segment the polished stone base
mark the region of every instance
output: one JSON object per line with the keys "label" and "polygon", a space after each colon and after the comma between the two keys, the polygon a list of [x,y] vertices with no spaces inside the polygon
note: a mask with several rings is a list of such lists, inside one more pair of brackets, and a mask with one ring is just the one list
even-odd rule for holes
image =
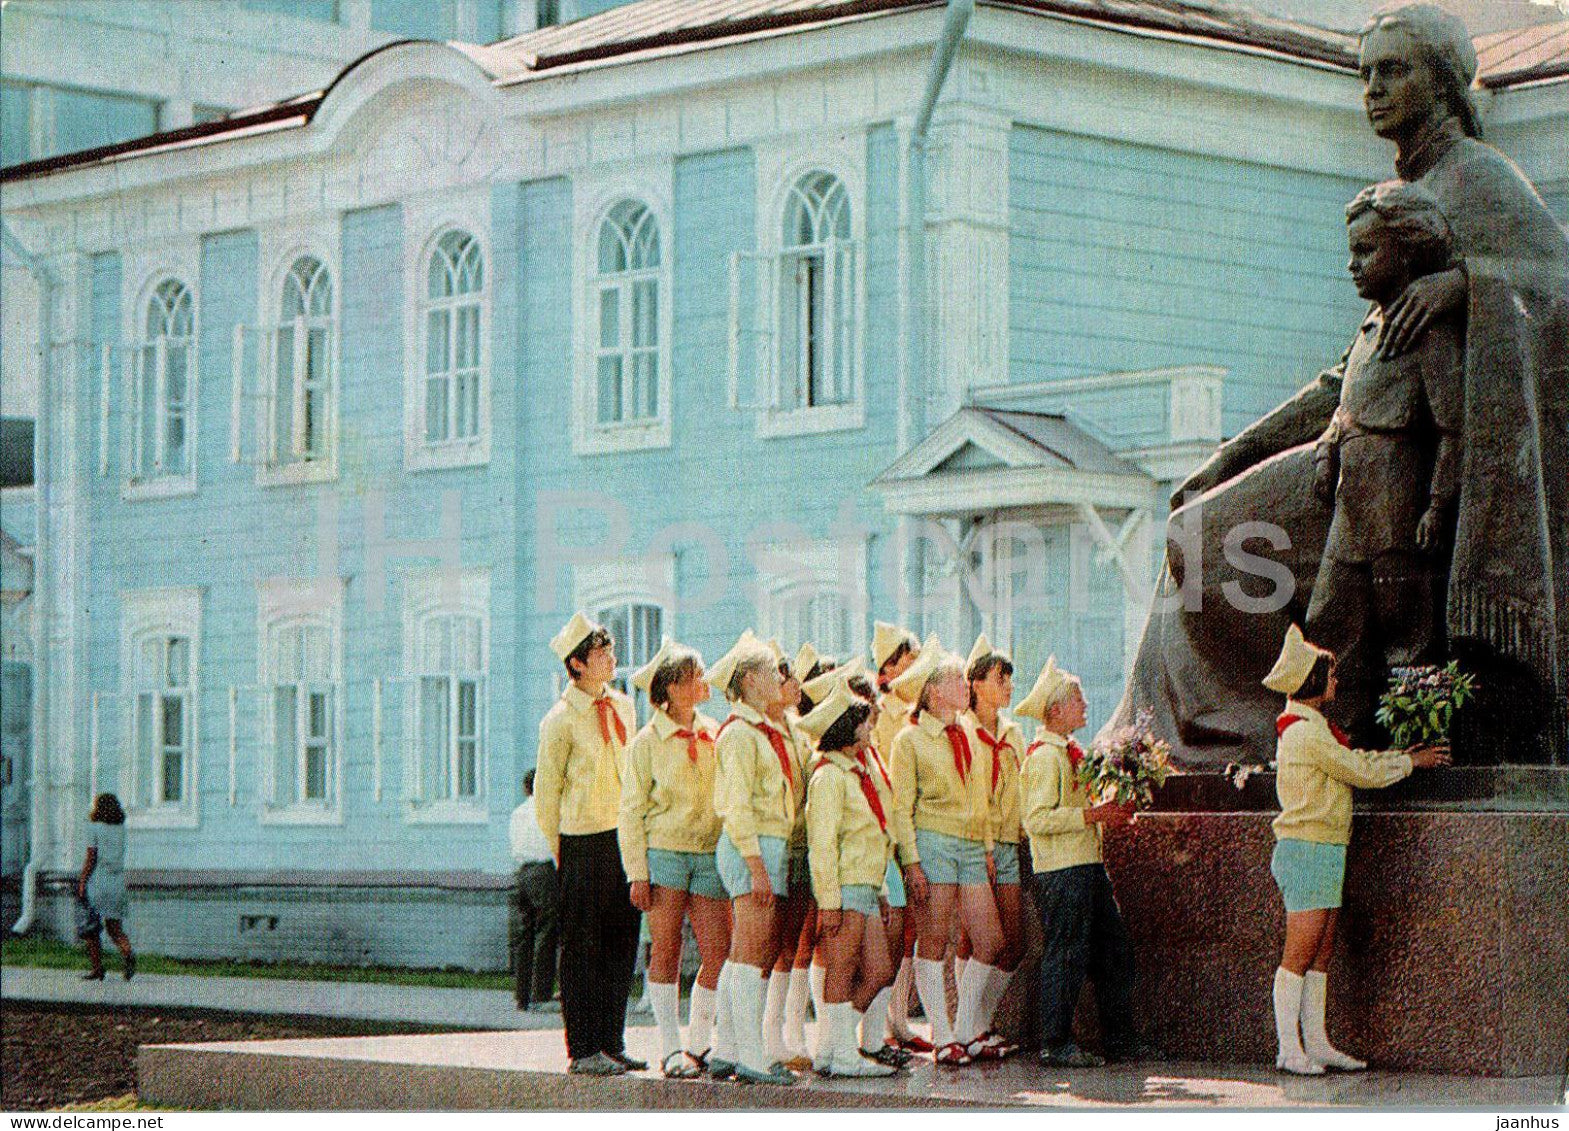
{"label": "polished stone base", "polygon": [[[1512,1110],[1563,1104],[1561,1076],[1496,1081],[1384,1072],[1313,1078],[1292,1077],[1264,1067],[1171,1063],[1130,1065],[1083,1071],[1045,1071],[1023,1056],[998,1065],[939,1071],[926,1059],[905,1076],[873,1081],[827,1081],[808,1074],[794,1087],[751,1086],[707,1080],[671,1081],[652,1070],[607,1080],[567,1075],[561,1033],[539,1031],[253,1042],[176,1046],[144,1046],[138,1053],[138,1097],[145,1103],[201,1110],[615,1110],[824,1109],[1019,1108],[1360,1108],[1465,1107]],[[658,1032],[644,1027],[627,1032],[628,1050],[653,1062]]]}
{"label": "polished stone base", "polygon": [[[1339,1047],[1384,1069],[1503,1076],[1564,1073],[1569,1040],[1569,782],[1565,770],[1531,769],[1522,771],[1439,771],[1382,793],[1359,794],[1330,986],[1329,1032]],[[1284,909],[1270,872],[1273,777],[1258,774],[1240,792],[1215,774],[1171,782],[1156,810],[1106,837],[1107,863],[1141,963],[1137,995],[1142,1023],[1170,1054],[1183,1059],[1265,1063],[1276,1052],[1270,989],[1284,936]]]}

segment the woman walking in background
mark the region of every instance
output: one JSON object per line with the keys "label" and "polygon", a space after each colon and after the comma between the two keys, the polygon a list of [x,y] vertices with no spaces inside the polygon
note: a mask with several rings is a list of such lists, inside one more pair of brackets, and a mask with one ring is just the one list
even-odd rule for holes
{"label": "woman walking in background", "polygon": [[[127,912],[127,893],[124,876],[125,840],[125,813],[114,793],[102,793],[95,798],[89,817],[89,836],[85,859],[77,887],[77,896],[88,903],[102,919],[104,928],[123,957],[123,977],[129,981],[135,974],[135,957],[123,925]],[[91,966],[84,980],[104,980],[105,974],[101,942],[96,930],[84,937]]]}

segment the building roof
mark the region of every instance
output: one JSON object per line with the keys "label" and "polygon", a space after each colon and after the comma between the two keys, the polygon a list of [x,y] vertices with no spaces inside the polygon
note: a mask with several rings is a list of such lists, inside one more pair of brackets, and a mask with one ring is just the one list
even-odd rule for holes
{"label": "building roof", "polygon": [[[501,86],[548,76],[563,69],[623,62],[941,6],[941,0],[639,0],[584,19],[533,31],[490,45],[451,43]],[[1217,0],[977,0],[983,6],[1087,23],[1114,29],[1178,35],[1222,48],[1261,51],[1354,73],[1358,61],[1356,35],[1255,12]],[[331,87],[273,104],[238,111],[219,120],[0,169],[0,181],[21,180],[69,168],[308,124],[330,93]],[[1491,89],[1569,76],[1569,20],[1479,37],[1480,82]],[[333,86],[372,56],[411,42],[404,40],[381,47],[347,67]]]}

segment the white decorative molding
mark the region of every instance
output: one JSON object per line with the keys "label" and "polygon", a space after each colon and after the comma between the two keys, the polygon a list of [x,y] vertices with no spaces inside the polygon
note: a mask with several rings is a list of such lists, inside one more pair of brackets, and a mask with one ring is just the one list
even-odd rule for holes
{"label": "white decorative molding", "polygon": [[[572,262],[573,394],[573,451],[581,456],[670,447],[672,440],[674,210],[673,162],[666,158],[597,166],[579,173],[573,180]],[[601,425],[597,420],[597,381],[596,360],[598,324],[596,285],[599,232],[611,209],[624,200],[635,200],[647,207],[659,226],[657,414],[653,419]]]}
{"label": "white decorative molding", "polygon": [[762,637],[780,637],[790,649],[808,641],[793,627],[801,613],[800,605],[822,595],[837,597],[844,611],[846,637],[842,640],[812,639],[820,650],[842,661],[865,650],[869,606],[868,541],[863,533],[851,537],[764,543],[748,546],[758,571],[752,596]]}
{"label": "white decorative molding", "polygon": [[675,632],[673,609],[677,602],[674,553],[636,557],[610,558],[573,565],[574,608],[591,613],[594,609],[622,603],[646,603],[660,606],[664,611],[664,633],[673,636]]}
{"label": "white decorative molding", "polygon": [[[200,350],[203,315],[200,238],[187,235],[173,238],[166,237],[135,244],[122,252],[121,339],[119,353],[121,370],[113,384],[121,403],[120,422],[125,466],[131,470],[135,431],[141,426],[136,416],[134,387],[139,346],[145,341],[147,308],[156,288],[166,280],[178,280],[191,295],[192,327],[187,358],[185,431],[189,470],[181,474],[161,474],[140,480],[129,473],[121,478],[121,497],[128,502],[194,495],[198,489],[200,419],[202,414]],[[101,412],[114,416],[106,405]]]}
{"label": "white decorative molding", "polygon": [[[404,350],[404,463],[411,472],[483,465],[490,461],[492,438],[492,343],[495,335],[493,299],[496,266],[493,250],[490,184],[480,184],[406,199],[403,203],[403,276],[405,283]],[[425,442],[425,307],[430,259],[442,234],[459,229],[474,237],[483,256],[483,288],[479,302],[481,314],[478,434],[473,439],[430,445]]]}

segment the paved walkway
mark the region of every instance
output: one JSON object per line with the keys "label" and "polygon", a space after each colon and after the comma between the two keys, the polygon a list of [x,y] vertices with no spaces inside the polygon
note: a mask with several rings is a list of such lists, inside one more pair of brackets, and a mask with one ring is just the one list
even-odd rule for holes
{"label": "paved walkway", "polygon": [[124,981],[114,963],[103,982],[82,981],[81,971],[10,966],[0,967],[0,999],[124,1006],[187,1007],[247,1013],[326,1017],[420,1024],[467,1029],[500,1030],[560,1028],[560,1013],[519,1012],[509,992],[502,990],[477,990],[382,984],[138,973],[131,982]]}

